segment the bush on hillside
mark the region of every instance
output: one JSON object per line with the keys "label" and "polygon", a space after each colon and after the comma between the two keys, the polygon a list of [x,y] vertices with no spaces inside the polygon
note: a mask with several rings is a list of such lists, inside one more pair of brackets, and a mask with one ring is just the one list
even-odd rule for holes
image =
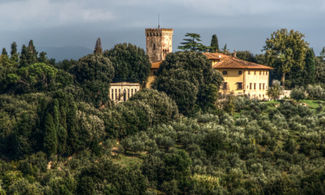
{"label": "bush on hillside", "polygon": [[291,91],[290,96],[292,99],[298,100],[302,100],[306,98],[307,97],[305,91],[303,87],[298,87],[296,88],[295,88]]}

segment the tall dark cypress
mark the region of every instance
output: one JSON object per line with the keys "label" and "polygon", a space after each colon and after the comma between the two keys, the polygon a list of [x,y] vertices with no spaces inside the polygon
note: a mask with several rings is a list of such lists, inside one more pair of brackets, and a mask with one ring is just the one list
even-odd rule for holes
{"label": "tall dark cypress", "polygon": [[11,53],[11,58],[14,62],[18,62],[19,58],[18,55],[17,46],[16,42],[13,42],[11,45],[11,51],[10,55]]}
{"label": "tall dark cypress", "polygon": [[7,57],[8,54],[5,47],[4,49],[3,47],[2,51],[2,55],[6,55]]}
{"label": "tall dark cypress", "polygon": [[219,46],[218,39],[216,34],[215,33],[212,37],[210,47],[210,52],[215,52],[219,50]]}
{"label": "tall dark cypress", "polygon": [[57,154],[57,148],[58,142],[57,137],[57,133],[55,125],[53,118],[49,111],[46,115],[44,125],[44,138],[43,143],[44,151],[49,155],[53,154]]}
{"label": "tall dark cypress", "polygon": [[306,54],[305,65],[305,69],[304,73],[305,83],[304,83],[305,85],[309,84],[313,84],[315,81],[315,79],[316,59],[314,51],[311,47],[307,52]]}
{"label": "tall dark cypress", "polygon": [[24,44],[22,47],[20,58],[20,65],[21,67],[29,65],[28,64],[28,50],[26,46]]}
{"label": "tall dark cypress", "polygon": [[17,46],[16,42],[13,42],[11,45],[11,56],[18,54],[17,53]]}
{"label": "tall dark cypress", "polygon": [[103,52],[101,41],[101,40],[99,37],[96,42],[95,49],[94,50],[94,54],[97,55],[101,55]]}
{"label": "tall dark cypress", "polygon": [[32,64],[37,62],[37,56],[38,54],[33,43],[33,40],[30,40],[28,45],[27,52],[28,50],[27,56],[28,64]]}

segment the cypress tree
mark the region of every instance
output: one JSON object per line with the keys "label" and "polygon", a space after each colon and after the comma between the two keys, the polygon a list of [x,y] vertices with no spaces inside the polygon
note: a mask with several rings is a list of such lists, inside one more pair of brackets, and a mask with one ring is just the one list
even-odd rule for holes
{"label": "cypress tree", "polygon": [[27,56],[28,64],[32,64],[37,62],[37,52],[33,43],[33,40],[30,40],[28,45],[27,52],[28,50],[27,54],[28,58]]}
{"label": "cypress tree", "polygon": [[70,154],[74,153],[76,150],[77,152],[80,147],[80,143],[79,138],[77,131],[77,107],[75,103],[72,103],[67,106],[66,111],[67,130],[68,137],[67,138],[67,143],[69,147],[67,150],[67,153]]}
{"label": "cypress tree", "polygon": [[210,52],[215,52],[219,50],[219,46],[218,39],[216,34],[212,35],[212,37],[210,47]]}
{"label": "cypress tree", "polygon": [[48,112],[46,115],[44,123],[44,135],[43,144],[44,152],[48,154],[49,155],[58,153],[57,152],[57,144],[58,146],[57,134],[56,129],[52,115]]}
{"label": "cypress tree", "polygon": [[28,65],[28,51],[26,46],[24,44],[22,47],[20,58],[20,66],[22,67]]}
{"label": "cypress tree", "polygon": [[226,43],[223,48],[223,53],[225,54],[229,54],[228,48],[227,47],[227,43]]}
{"label": "cypress tree", "polygon": [[4,49],[3,47],[2,51],[2,55],[6,55],[7,57],[8,54],[5,47]]}
{"label": "cypress tree", "polygon": [[315,82],[315,78],[316,60],[314,51],[311,47],[307,52],[306,54],[305,67],[305,72],[304,70],[305,76],[305,85],[309,84],[313,84]]}
{"label": "cypress tree", "polygon": [[13,42],[11,45],[11,54],[10,52],[11,56],[11,60],[15,61],[13,62],[18,62],[18,59],[17,46],[16,42]]}
{"label": "cypress tree", "polygon": [[55,99],[53,103],[53,119],[55,127],[57,134],[57,139],[58,143],[57,146],[57,150],[58,154],[62,154],[66,153],[66,147],[67,131],[61,123],[61,121],[66,120],[66,118],[62,118],[60,111],[60,105],[58,99]]}
{"label": "cypress tree", "polygon": [[13,42],[11,45],[11,56],[18,54],[17,53],[17,46],[16,42]]}
{"label": "cypress tree", "polygon": [[2,48],[2,51],[1,55],[3,55],[7,56],[8,54],[7,50],[5,49],[7,48]]}
{"label": "cypress tree", "polygon": [[95,49],[94,50],[94,54],[97,55],[101,55],[103,52],[101,41],[101,40],[99,37],[96,42]]}
{"label": "cypress tree", "polygon": [[48,54],[45,52],[40,52],[38,60],[40,62],[47,63],[48,61],[46,55]]}

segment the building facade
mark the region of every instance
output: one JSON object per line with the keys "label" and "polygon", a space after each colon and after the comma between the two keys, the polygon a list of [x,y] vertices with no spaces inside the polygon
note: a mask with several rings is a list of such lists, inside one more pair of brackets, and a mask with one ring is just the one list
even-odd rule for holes
{"label": "building facade", "polygon": [[128,100],[131,97],[137,92],[140,90],[140,84],[138,83],[120,82],[118,83],[111,83],[109,91],[109,95],[111,100],[115,103],[123,102]]}
{"label": "building facade", "polygon": [[165,60],[167,54],[172,52],[173,29],[163,28],[147,28],[149,29],[145,29],[146,41],[146,52],[149,57],[151,64],[151,70],[146,84],[146,88],[151,88],[151,85],[155,78],[155,73],[159,68],[160,65],[163,60]]}
{"label": "building facade", "polygon": [[220,53],[203,53],[212,63],[212,67],[217,70],[223,75],[224,81],[221,87],[220,91],[223,95],[227,95],[231,94],[236,95],[245,95],[253,99],[268,100],[267,92],[269,85],[269,71],[273,69],[271,67],[258,64],[246,61],[240,59],[235,56],[231,56]]}

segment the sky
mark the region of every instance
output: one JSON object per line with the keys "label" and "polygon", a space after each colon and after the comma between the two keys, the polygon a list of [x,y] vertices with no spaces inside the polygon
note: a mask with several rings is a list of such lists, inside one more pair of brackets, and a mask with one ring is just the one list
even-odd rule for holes
{"label": "sky", "polygon": [[0,0],[0,47],[10,48],[10,44],[15,40],[20,46],[32,39],[38,48],[45,49],[66,47],[71,48],[83,48],[92,52],[97,38],[101,38],[104,49],[109,49],[118,43],[129,42],[145,49],[145,28],[153,28],[158,26],[158,15],[160,15],[160,26],[164,28],[174,28],[173,47],[175,51],[187,32],[200,33],[203,43],[209,45],[213,33],[218,35],[220,48],[227,44],[229,50],[248,50],[254,53],[261,53],[266,39],[275,31],[281,28],[293,29],[305,33],[305,39],[315,51],[317,55],[325,44],[325,0],[204,0]]}

